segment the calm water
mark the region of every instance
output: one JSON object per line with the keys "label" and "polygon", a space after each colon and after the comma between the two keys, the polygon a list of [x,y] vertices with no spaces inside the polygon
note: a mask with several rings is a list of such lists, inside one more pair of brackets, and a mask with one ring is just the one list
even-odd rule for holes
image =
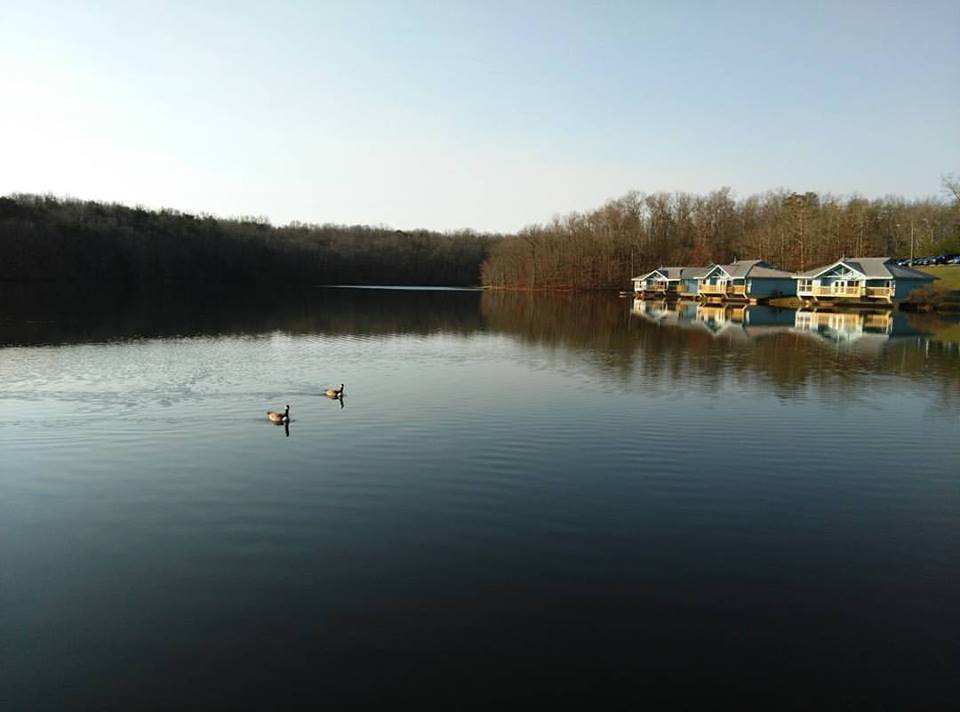
{"label": "calm water", "polygon": [[[898,314],[823,314],[764,309],[702,309],[603,298],[339,289],[273,298],[159,295],[131,299],[10,292],[0,306],[0,706],[11,710],[237,708],[386,706],[409,700],[444,707],[527,703],[693,707],[729,699],[789,707],[950,708],[960,689],[960,350],[942,335],[957,325]],[[265,421],[264,412],[290,403],[292,419],[287,431]],[[321,396],[323,387],[346,383],[343,404]]]}

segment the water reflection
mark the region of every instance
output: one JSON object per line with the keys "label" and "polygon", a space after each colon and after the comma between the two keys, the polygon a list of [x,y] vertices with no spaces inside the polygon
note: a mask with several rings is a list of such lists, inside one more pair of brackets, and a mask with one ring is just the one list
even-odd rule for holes
{"label": "water reflection", "polygon": [[634,299],[632,313],[653,323],[702,329],[714,336],[722,335],[731,338],[750,339],[788,332],[794,325],[793,310],[752,306],[740,304],[721,305],[692,302],[652,302]]}
{"label": "water reflection", "polygon": [[890,310],[868,311],[849,311],[795,310],[752,305],[712,305],[693,302],[679,303],[656,301],[634,300],[632,314],[658,325],[701,329],[715,336],[752,339],[796,331],[836,343],[851,344],[858,342],[875,346],[893,339],[906,337],[926,340],[933,334],[918,316]]}
{"label": "water reflection", "polygon": [[753,305],[719,305],[683,302],[650,301],[637,299],[633,302],[631,314],[655,324],[684,328],[701,329],[715,336],[755,339],[760,337],[791,332],[810,334],[834,343],[853,344],[857,342],[877,344],[900,338],[911,338],[926,342],[933,335],[937,320],[926,315],[909,314],[891,310],[854,310],[832,311],[801,309],[796,310]]}
{"label": "water reflection", "polygon": [[84,300],[68,290],[44,289],[39,292],[9,285],[0,288],[0,347],[74,343],[99,343],[143,338],[283,334],[374,339],[397,335],[408,337],[501,335],[538,349],[527,353],[546,367],[587,364],[609,382],[623,388],[643,387],[651,392],[693,379],[704,388],[716,388],[727,379],[761,378],[780,394],[796,393],[811,381],[844,376],[840,388],[856,389],[858,381],[869,374],[881,373],[916,379],[934,379],[946,387],[946,398],[960,390],[958,319],[892,311],[836,312],[782,309],[740,305],[706,305],[693,302],[627,301],[606,295],[578,294],[536,294],[507,292],[322,289],[291,290],[275,300],[240,291],[192,294],[176,290],[152,294],[100,295]]}
{"label": "water reflection", "polygon": [[[870,394],[865,386],[874,375],[882,374],[930,382],[947,408],[960,396],[960,348],[949,336],[957,330],[958,320],[927,315],[896,313],[892,317],[895,328],[879,348],[870,338],[851,341],[840,346],[797,326],[797,311],[760,306],[704,305],[695,302],[629,301],[591,295],[544,295],[491,292],[483,295],[481,306],[489,329],[547,350],[556,365],[570,368],[586,362],[625,389],[642,389],[647,395],[669,397],[693,386],[709,393],[732,387],[742,390],[764,387],[785,398],[801,396],[811,384],[839,399],[854,399]],[[895,338],[909,327],[913,338]],[[863,325],[873,324],[876,318],[863,315]]]}
{"label": "water reflection", "polygon": [[130,339],[262,334],[280,331],[289,334],[348,334],[356,336],[373,336],[397,334],[470,333],[484,329],[478,306],[480,295],[474,291],[440,291],[292,288],[277,293],[236,289],[189,290],[174,288],[146,292],[134,291],[85,290],[63,285],[36,287],[0,283],[0,346],[107,342]]}
{"label": "water reflection", "polygon": [[[637,303],[604,295],[307,290],[262,302],[245,293],[195,300],[171,294],[112,303],[0,302],[0,328],[11,348],[0,348],[0,484],[1,638],[0,685],[16,709],[237,707],[304,706],[303,689],[319,691],[334,708],[387,706],[414,688],[451,707],[472,696],[493,707],[523,691],[539,701],[564,692],[557,681],[583,682],[586,700],[620,681],[649,698],[646,680],[656,679],[676,707],[676,690],[714,695],[732,680],[786,691],[788,705],[812,707],[841,687],[865,708],[892,698],[876,681],[901,682],[905,657],[932,677],[917,689],[941,701],[955,678],[955,606],[958,539],[956,477],[960,356],[944,335],[958,325],[943,318]],[[299,438],[269,430],[263,412],[290,402]],[[332,379],[349,381],[359,405],[348,413],[321,397]],[[919,706],[902,684],[891,707]],[[791,640],[789,657],[769,655]],[[829,667],[843,679],[809,674]]]}
{"label": "water reflection", "polygon": [[931,334],[914,321],[912,322],[907,314],[890,310],[874,311],[821,311],[800,309],[795,312],[795,328],[802,332],[807,332],[832,342],[850,344],[854,342],[881,344],[895,338],[928,338]]}

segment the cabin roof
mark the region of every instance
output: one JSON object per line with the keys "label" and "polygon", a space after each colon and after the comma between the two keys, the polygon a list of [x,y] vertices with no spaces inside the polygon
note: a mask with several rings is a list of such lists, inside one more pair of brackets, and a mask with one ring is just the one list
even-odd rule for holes
{"label": "cabin roof", "polygon": [[728,272],[724,268],[724,266],[715,264],[706,270],[700,277],[700,279],[704,279],[708,277],[718,270],[728,276],[730,276]]}
{"label": "cabin roof", "polygon": [[713,265],[703,267],[697,266],[685,267],[681,268],[682,272],[682,279],[699,279],[707,275],[713,268]]}
{"label": "cabin roof", "polygon": [[690,267],[678,266],[663,266],[658,269],[669,281],[676,281],[682,278],[683,271],[691,269]]}
{"label": "cabin roof", "polygon": [[827,265],[803,272],[795,274],[794,278],[815,278],[839,265],[843,265],[863,275],[865,279],[916,279],[924,281],[934,281],[936,277],[911,268],[898,265],[891,257],[867,257],[863,258],[846,258]]}
{"label": "cabin roof", "polygon": [[678,281],[682,279],[696,279],[701,277],[712,268],[708,267],[689,266],[662,266],[645,274],[633,278],[633,280],[642,280],[654,274],[659,274],[664,277],[667,281]]}
{"label": "cabin roof", "polygon": [[659,274],[664,277],[666,277],[666,275],[662,273],[661,269],[656,269],[649,272],[631,278],[635,281],[639,280],[643,280],[655,274]]}
{"label": "cabin roof", "polygon": [[738,260],[729,264],[721,265],[714,265],[705,271],[699,278],[705,278],[718,269],[733,279],[752,278],[773,278],[788,279],[792,277],[791,273],[783,271],[762,260]]}
{"label": "cabin roof", "polygon": [[788,279],[794,276],[790,273],[779,269],[763,260],[738,260],[727,265],[721,265],[722,269],[726,272],[733,278],[775,278]]}

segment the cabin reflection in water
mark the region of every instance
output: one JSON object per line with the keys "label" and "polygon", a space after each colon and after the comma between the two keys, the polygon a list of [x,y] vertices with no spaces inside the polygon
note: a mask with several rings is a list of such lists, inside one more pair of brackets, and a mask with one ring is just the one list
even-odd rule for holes
{"label": "cabin reflection in water", "polygon": [[928,332],[920,331],[911,324],[906,314],[890,310],[876,311],[825,311],[800,309],[795,313],[795,327],[798,331],[813,334],[827,340],[839,343],[861,343],[874,342],[881,344],[895,338],[928,336]]}
{"label": "cabin reflection in water", "polygon": [[895,338],[928,336],[928,332],[919,330],[911,324],[906,314],[890,310],[868,311],[833,311],[784,309],[742,304],[711,304],[691,302],[650,301],[636,299],[633,303],[632,314],[659,325],[703,330],[713,335],[743,339],[754,339],[764,336],[790,332],[816,336],[837,343],[883,343]]}
{"label": "cabin reflection in water", "polygon": [[794,316],[792,310],[742,304],[719,304],[634,300],[632,313],[656,324],[703,330],[715,336],[750,339],[790,331],[794,326]]}

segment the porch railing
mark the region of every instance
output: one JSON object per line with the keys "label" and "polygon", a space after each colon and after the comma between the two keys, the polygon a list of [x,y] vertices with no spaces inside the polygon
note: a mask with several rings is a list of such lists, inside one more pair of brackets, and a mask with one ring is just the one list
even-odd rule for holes
{"label": "porch railing", "polygon": [[724,284],[709,284],[705,283],[700,285],[699,290],[701,294],[708,295],[720,295],[729,296],[746,295],[746,285]]}
{"label": "porch railing", "polygon": [[800,290],[799,294],[811,294],[816,297],[858,297],[863,296],[863,288],[859,285],[841,287],[837,287],[832,285],[814,285],[810,290]]}

